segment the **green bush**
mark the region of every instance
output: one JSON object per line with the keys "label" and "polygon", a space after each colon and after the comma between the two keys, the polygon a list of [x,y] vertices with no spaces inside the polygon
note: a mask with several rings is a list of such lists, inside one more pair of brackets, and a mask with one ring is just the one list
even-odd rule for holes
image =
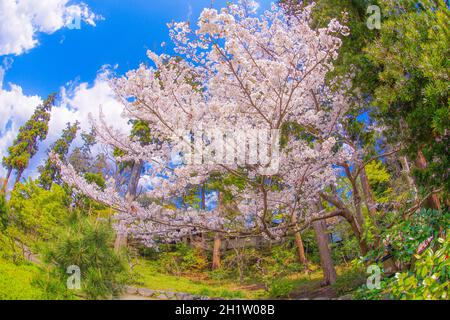
{"label": "green bush", "polygon": [[392,282],[390,290],[393,297],[397,299],[442,300],[446,300],[450,299],[450,262],[449,258],[450,252],[450,235],[446,239],[442,238],[437,239],[439,244],[436,249],[430,248],[420,255],[416,255],[417,260],[412,271],[403,272],[396,275],[396,280]]}
{"label": "green bush", "polygon": [[372,300],[387,299],[418,300],[448,300],[450,296],[450,262],[449,258],[450,252],[450,238],[448,235],[445,239],[441,237],[437,239],[436,245],[427,249],[420,255],[415,255],[416,260],[413,267],[409,270],[397,273],[395,277],[382,279],[380,289],[369,290],[364,284],[356,293],[356,298]]}
{"label": "green bush", "polygon": [[269,293],[270,297],[279,298],[283,297],[287,297],[294,288],[294,284],[291,280],[283,278],[279,278],[281,279],[276,279],[270,282],[269,287]]}
{"label": "green bush", "polygon": [[365,283],[367,279],[367,275],[362,268],[353,268],[346,271],[341,274],[333,285],[333,288],[338,296],[340,296],[352,292]]}
{"label": "green bush", "polygon": [[40,189],[34,181],[28,181],[27,183],[18,185],[12,193],[9,203],[10,210],[9,215],[10,223],[18,230],[34,241],[41,240],[47,241],[55,238],[57,229],[63,225],[69,213],[68,209],[70,200],[63,188],[55,184],[53,185],[51,190]]}
{"label": "green bush", "polygon": [[179,243],[175,245],[168,245],[162,246],[163,251],[160,252],[158,261],[160,266],[159,269],[161,272],[165,272],[169,274],[180,275],[187,272],[196,272],[204,270],[208,267],[208,262],[207,258],[201,250],[197,248],[191,247],[183,243]]}
{"label": "green bush", "polygon": [[89,299],[110,298],[120,294],[127,280],[128,274],[125,262],[113,250],[114,233],[109,223],[97,220],[94,222],[90,221],[86,218],[79,218],[70,226],[62,231],[58,240],[48,245],[45,254],[45,261],[56,266],[48,272],[53,275],[65,283],[69,275],[66,272],[68,267],[73,265],[79,267],[81,271],[81,287],[82,293]]}

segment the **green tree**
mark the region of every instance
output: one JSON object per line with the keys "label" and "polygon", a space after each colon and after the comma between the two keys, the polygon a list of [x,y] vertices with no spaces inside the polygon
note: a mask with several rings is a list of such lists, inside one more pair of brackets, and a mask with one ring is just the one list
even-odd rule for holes
{"label": "green tree", "polygon": [[15,186],[20,180],[24,171],[28,166],[31,158],[38,152],[38,141],[43,141],[47,137],[48,129],[48,124],[50,120],[50,113],[55,101],[55,94],[51,94],[44,102],[44,103],[36,108],[35,111],[31,117],[19,130],[18,137],[14,140],[13,145],[8,148],[8,156],[5,156],[2,161],[3,165],[7,170],[7,175],[3,185],[2,191],[5,192],[11,174],[13,170],[16,170],[16,175]]}
{"label": "green tree", "polygon": [[[377,117],[386,127],[385,134],[391,143],[401,143],[408,157],[417,164],[414,171],[417,185],[424,189],[425,194],[443,188],[443,199],[447,197],[450,190],[448,146],[450,142],[448,132],[450,121],[449,100],[450,52],[449,7],[443,0],[425,0],[420,2],[409,0],[402,2],[390,0],[381,2],[384,16],[379,36],[367,47],[367,55],[379,71],[378,82],[374,92],[374,104],[379,105]],[[429,206],[436,209],[440,208],[439,199],[434,195],[429,198]]]}
{"label": "green tree", "polygon": [[[79,122],[77,121],[72,125],[68,123],[61,136],[50,148],[48,151],[49,155],[52,153],[58,156],[61,160],[65,160],[65,158],[69,150],[71,144],[75,138],[77,133],[79,129]],[[58,168],[52,161],[49,156],[44,164],[38,168],[39,173],[40,171],[39,183],[42,188],[49,190],[54,182],[59,183],[61,182],[60,173]]]}

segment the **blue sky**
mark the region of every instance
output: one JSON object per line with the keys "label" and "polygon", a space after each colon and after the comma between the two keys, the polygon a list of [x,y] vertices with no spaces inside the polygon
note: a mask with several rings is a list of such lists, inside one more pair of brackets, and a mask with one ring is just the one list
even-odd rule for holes
{"label": "blue sky", "polygon": [[[23,89],[23,94],[45,96],[54,91],[58,91],[59,87],[70,81],[91,82],[96,78],[97,71],[104,65],[119,65],[117,72],[122,73],[134,68],[146,60],[145,52],[149,49],[159,52],[163,50],[159,45],[163,42],[170,42],[166,23],[172,20],[179,21],[189,20],[194,22],[203,8],[210,6],[212,0],[174,0],[166,1],[144,0],[90,0],[84,1],[94,13],[101,15],[105,19],[97,22],[95,27],[82,23],[80,30],[63,28],[50,35],[41,33],[37,35],[40,44],[28,52],[17,56],[11,56],[14,61],[12,67],[5,75],[4,84],[9,82],[20,85]],[[223,0],[215,0],[214,7],[222,7],[227,2]],[[265,6],[269,6],[270,1],[266,1]]]}
{"label": "blue sky", "polygon": [[[126,121],[120,117],[120,107],[108,85],[100,76],[104,65],[117,66],[116,73],[121,74],[147,61],[146,53],[148,49],[161,53],[170,53],[170,45],[163,48],[159,45],[163,42],[170,44],[166,23],[173,21],[190,21],[195,23],[202,9],[211,6],[211,0],[173,0],[167,1],[139,0],[0,0],[0,159],[7,154],[7,149],[12,143],[20,127],[31,115],[37,105],[50,93],[57,92],[61,98],[53,110],[47,139],[39,147],[39,152],[32,160],[30,167],[25,176],[37,176],[36,168],[44,158],[46,149],[57,139],[67,122],[81,121],[83,130],[88,131],[90,126],[87,120],[89,113],[98,114],[97,109],[101,106],[111,122],[122,128],[126,128]],[[81,18],[80,29],[70,28],[74,11]],[[269,7],[272,1],[258,0],[259,12]],[[227,0],[213,0],[213,7],[220,8],[226,5]],[[5,169],[0,166],[0,177],[4,175]]]}

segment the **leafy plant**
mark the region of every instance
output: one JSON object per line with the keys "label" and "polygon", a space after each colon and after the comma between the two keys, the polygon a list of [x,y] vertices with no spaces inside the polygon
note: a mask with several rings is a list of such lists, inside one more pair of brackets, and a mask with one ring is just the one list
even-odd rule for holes
{"label": "leafy plant", "polygon": [[108,222],[96,220],[94,223],[86,218],[81,218],[73,223],[69,228],[62,230],[58,241],[50,244],[45,253],[45,260],[55,266],[50,272],[60,279],[65,282],[68,276],[66,272],[69,266],[79,266],[81,273],[81,289],[84,295],[89,299],[108,298],[116,296],[120,294],[124,285],[127,281],[127,269],[123,259],[113,251],[113,241],[114,233]]}

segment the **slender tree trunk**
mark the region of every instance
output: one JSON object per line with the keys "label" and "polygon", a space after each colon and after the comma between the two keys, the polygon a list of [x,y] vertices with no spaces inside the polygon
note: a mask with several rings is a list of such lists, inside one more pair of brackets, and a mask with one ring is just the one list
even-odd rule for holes
{"label": "slender tree trunk", "polygon": [[308,263],[305,252],[304,247],[301,236],[300,230],[298,229],[297,222],[297,217],[295,213],[292,216],[292,224],[294,225],[295,231],[295,242],[297,249],[298,254],[300,263],[306,267]]}
{"label": "slender tree trunk", "polygon": [[363,233],[356,218],[351,215],[346,214],[345,217],[348,222],[351,226],[352,230],[356,237],[357,238],[360,249],[360,251],[363,256],[367,254],[369,250],[368,244],[366,242],[363,237]]}
{"label": "slender tree trunk", "polygon": [[416,185],[414,180],[411,174],[410,167],[408,160],[406,156],[401,156],[400,159],[400,161],[402,168],[403,173],[407,181],[409,186],[413,192],[414,199],[417,200],[417,195],[418,193]]}
{"label": "slender tree trunk", "polygon": [[[436,210],[440,210],[441,207],[439,199],[437,195],[436,194],[432,194],[427,200],[427,206],[432,209]],[[417,155],[416,164],[418,168],[423,170],[427,168],[428,164],[426,159],[421,149],[419,149]]]}
{"label": "slender tree trunk", "polygon": [[221,267],[221,246],[222,242],[221,237],[219,233],[216,233],[215,236],[214,241],[213,252],[212,269],[215,270]]}
{"label": "slender tree trunk", "polygon": [[[135,200],[137,193],[137,189],[141,173],[144,163],[141,159],[139,162],[134,162],[131,171],[130,180],[128,184],[128,189],[126,195],[126,201],[130,202]],[[119,252],[123,248],[127,247],[128,243],[128,235],[125,231],[125,233],[118,233],[116,237],[114,247],[116,252]]]}
{"label": "slender tree trunk", "polygon": [[20,181],[22,177],[24,171],[23,167],[22,169],[19,169],[19,171],[17,173],[14,185],[14,189]]}
{"label": "slender tree trunk", "polygon": [[[203,183],[201,189],[201,209],[205,211],[206,209],[206,183]],[[202,232],[201,234],[201,238],[202,248],[207,248],[206,241],[205,232]]]}
{"label": "slender tree trunk", "polygon": [[337,275],[334,266],[329,245],[329,241],[328,237],[326,233],[326,228],[325,221],[320,220],[312,223],[315,233],[320,256],[321,265],[323,272],[323,276],[324,278],[322,284],[325,285],[333,285],[336,281]]}
{"label": "slender tree trunk", "polygon": [[[215,270],[219,268],[220,268],[221,262],[221,243],[222,245],[221,235],[218,233],[216,233],[214,239],[213,250],[212,265],[212,269]],[[223,213],[223,209],[222,196],[220,192],[219,191],[218,198],[218,204],[220,213]]]}
{"label": "slender tree trunk", "polygon": [[376,216],[377,211],[376,209],[376,205],[373,196],[372,192],[366,172],[364,167],[361,168],[360,175],[361,183],[366,205],[369,212],[372,217]]}
{"label": "slender tree trunk", "polygon": [[10,176],[12,172],[12,167],[9,167],[2,187],[2,192],[5,193],[6,191]]}

